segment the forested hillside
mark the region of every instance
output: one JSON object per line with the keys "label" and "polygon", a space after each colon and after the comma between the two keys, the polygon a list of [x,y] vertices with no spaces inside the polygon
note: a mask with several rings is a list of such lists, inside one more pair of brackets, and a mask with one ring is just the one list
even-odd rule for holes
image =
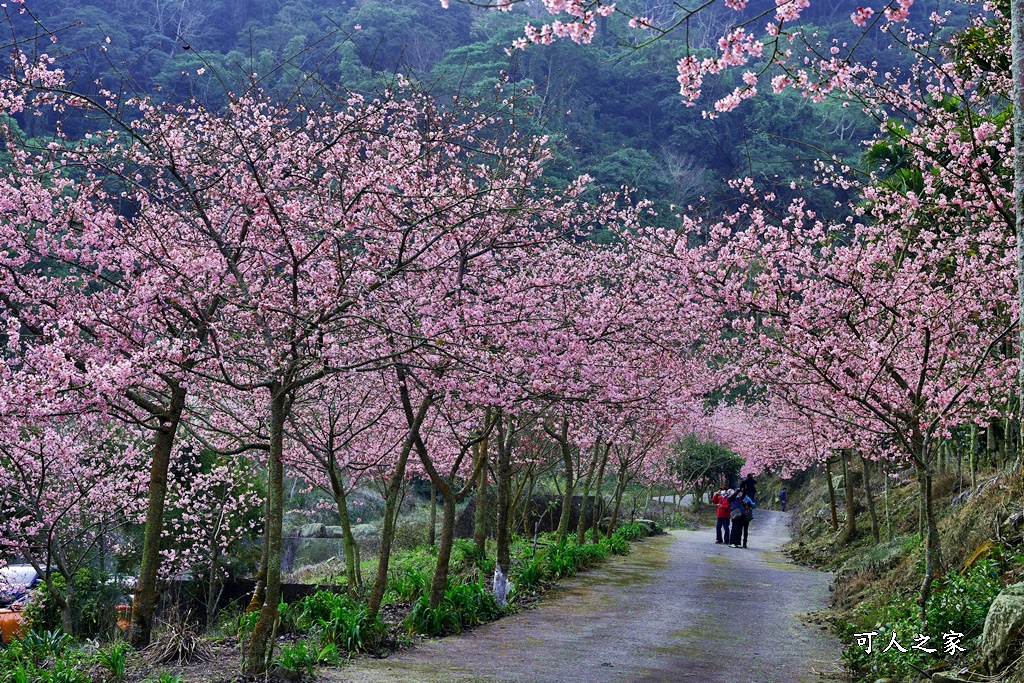
{"label": "forested hillside", "polygon": [[[355,91],[368,92],[396,70],[433,84],[435,92],[492,95],[495,83],[506,77],[517,86],[534,88],[530,100],[536,125],[553,136],[560,154],[548,175],[568,179],[586,171],[605,186],[631,185],[660,206],[696,204],[700,197],[720,198],[724,180],[750,174],[786,197],[791,181],[807,173],[810,161],[835,153],[855,160],[874,125],[857,107],[834,101],[813,104],[796,92],[759,94],[726,117],[705,118],[702,106],[686,107],[680,98],[674,64],[690,47],[710,53],[723,26],[736,19],[734,11],[722,8],[700,13],[701,23],[636,51],[621,18],[605,19],[595,45],[584,51],[562,41],[509,54],[508,48],[529,21],[540,24],[544,10],[527,1],[509,12],[490,12],[459,4],[439,12],[436,0],[167,0],[45,0],[17,18],[22,33],[35,20],[45,33],[39,49],[68,55],[79,84],[103,77],[106,85],[123,77],[143,92],[168,97],[196,96],[215,104],[254,74],[269,91],[288,94],[312,71],[324,82]],[[860,31],[848,20],[856,2],[838,0],[814,5],[804,17],[821,28],[807,28],[808,41],[857,41]],[[878,60],[882,71],[898,65],[899,53],[877,32],[858,46],[858,57]],[[734,88],[737,74],[706,83],[707,103]],[[31,135],[45,135],[51,122],[44,116],[21,121]],[[825,189],[811,199],[817,209],[829,210],[837,197]],[[665,14],[671,4],[646,0],[645,15]],[[745,13],[755,18],[771,5],[763,0],[749,4]]]}

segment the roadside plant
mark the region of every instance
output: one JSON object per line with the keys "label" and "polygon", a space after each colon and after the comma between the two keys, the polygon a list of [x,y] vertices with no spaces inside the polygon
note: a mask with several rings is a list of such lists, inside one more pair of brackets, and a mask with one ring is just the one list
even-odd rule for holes
{"label": "roadside plant", "polygon": [[299,640],[292,644],[283,644],[274,663],[288,671],[300,674],[304,673],[312,677],[319,660],[317,651],[309,646],[305,640]]}
{"label": "roadside plant", "polygon": [[319,617],[317,623],[322,643],[327,646],[334,646],[340,650],[352,653],[369,651],[374,649],[385,635],[386,628],[379,615],[371,615],[366,608],[346,605],[337,605],[326,618]]}
{"label": "roadside plant", "polygon": [[398,572],[394,572],[389,586],[392,592],[399,600],[408,601],[415,601],[425,593],[429,584],[429,575],[425,572],[419,571],[413,568],[409,568],[404,571]]}
{"label": "roadside plant", "polygon": [[535,557],[521,568],[517,575],[515,584],[518,591],[528,591],[536,589],[546,577],[546,569],[541,559]]}
{"label": "roadside plant", "polygon": [[125,642],[119,642],[100,650],[96,655],[99,662],[108,672],[110,681],[119,681],[124,680],[128,656],[130,649],[129,645]]}

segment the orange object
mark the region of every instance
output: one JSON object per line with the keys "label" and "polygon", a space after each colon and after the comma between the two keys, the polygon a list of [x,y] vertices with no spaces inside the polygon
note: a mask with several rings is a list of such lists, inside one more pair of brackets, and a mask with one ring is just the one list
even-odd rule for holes
{"label": "orange object", "polygon": [[0,609],[0,640],[4,643],[10,643],[13,639],[22,637],[26,631],[23,621],[21,610],[4,609]]}
{"label": "orange object", "polygon": [[117,625],[123,632],[127,630],[131,623],[132,606],[126,603],[116,605]]}

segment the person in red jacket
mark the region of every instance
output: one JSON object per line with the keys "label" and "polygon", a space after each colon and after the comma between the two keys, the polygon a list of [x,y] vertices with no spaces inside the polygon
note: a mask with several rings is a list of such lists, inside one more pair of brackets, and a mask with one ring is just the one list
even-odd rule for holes
{"label": "person in red jacket", "polygon": [[[712,499],[712,503],[717,505],[716,518],[717,518],[716,529],[716,544],[728,543],[730,538],[730,504],[728,497],[730,492],[724,483],[720,486],[720,490],[713,495]],[[723,532],[725,540],[723,542]]]}

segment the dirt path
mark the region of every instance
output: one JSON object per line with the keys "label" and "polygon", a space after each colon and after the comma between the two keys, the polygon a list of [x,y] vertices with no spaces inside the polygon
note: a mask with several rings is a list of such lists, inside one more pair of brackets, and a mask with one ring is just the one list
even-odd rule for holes
{"label": "dirt path", "polygon": [[562,583],[536,609],[494,622],[463,635],[431,641],[385,660],[364,660],[325,675],[333,683],[367,683],[377,681],[456,682],[589,682],[800,683],[823,680],[820,672],[829,672],[828,680],[837,680],[839,644],[827,633],[798,619],[802,614],[826,607],[828,575],[794,566],[778,550],[787,538],[784,512],[759,511],[751,526],[749,550],[714,544],[713,531],[677,532],[636,543],[630,556],[611,559],[601,567]]}

